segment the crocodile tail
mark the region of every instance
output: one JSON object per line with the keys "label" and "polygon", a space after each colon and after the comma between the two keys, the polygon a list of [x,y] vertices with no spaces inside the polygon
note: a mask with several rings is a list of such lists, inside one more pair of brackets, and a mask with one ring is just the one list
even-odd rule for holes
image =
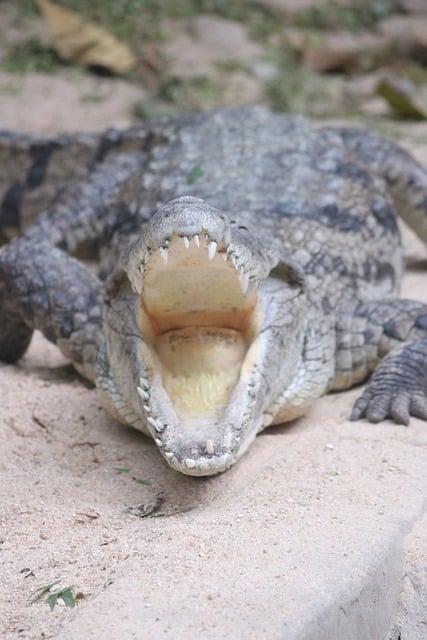
{"label": "crocodile tail", "polygon": [[359,159],[375,173],[383,178],[387,183],[397,211],[401,217],[416,233],[427,244],[427,168],[420,163],[407,151],[394,142],[368,131],[352,128],[340,128],[333,131],[339,131],[345,144]]}
{"label": "crocodile tail", "polygon": [[2,169],[0,176],[0,242],[5,242],[18,235],[30,225],[42,211],[47,209],[72,185],[85,179],[99,163],[108,156],[116,153],[139,150],[144,147],[148,134],[142,125],[120,131],[112,129],[100,133],[90,134],[62,135],[52,139],[0,130],[0,165]]}

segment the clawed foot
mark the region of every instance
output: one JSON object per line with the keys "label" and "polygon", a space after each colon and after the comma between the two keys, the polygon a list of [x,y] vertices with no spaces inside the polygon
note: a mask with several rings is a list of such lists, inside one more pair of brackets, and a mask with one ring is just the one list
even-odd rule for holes
{"label": "clawed foot", "polygon": [[411,416],[427,420],[427,397],[421,392],[409,392],[404,389],[398,390],[396,394],[385,391],[376,391],[368,387],[362,395],[356,402],[351,413],[350,420],[354,421],[364,417],[372,423],[378,423],[390,417],[396,424],[408,425]]}
{"label": "clawed foot", "polygon": [[388,354],[376,369],[362,395],[355,403],[350,418],[353,421],[364,418],[375,424],[390,417],[397,424],[408,425],[411,416],[419,418],[427,421],[427,338],[422,339],[402,345]]}

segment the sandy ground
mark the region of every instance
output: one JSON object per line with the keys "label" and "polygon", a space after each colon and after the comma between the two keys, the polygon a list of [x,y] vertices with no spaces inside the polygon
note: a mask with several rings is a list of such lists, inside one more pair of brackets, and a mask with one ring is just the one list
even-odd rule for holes
{"label": "sandy ground", "polygon": [[[180,593],[184,624],[179,635],[166,625],[159,630],[172,637],[193,637],[191,621],[198,611],[198,598],[203,597],[217,614],[196,629],[208,638],[239,637],[232,631],[239,628],[239,608],[229,636],[221,625],[221,609],[226,606],[228,593],[240,593],[252,612],[264,607],[263,597],[275,606],[281,588],[298,565],[309,586],[313,558],[299,553],[298,541],[325,524],[325,513],[329,514],[328,537],[322,529],[329,555],[319,559],[347,569],[351,549],[362,535],[351,514],[351,509],[373,508],[378,519],[394,507],[406,483],[420,482],[420,471],[411,454],[425,444],[425,426],[415,419],[409,429],[389,425],[350,424],[346,419],[358,390],[324,398],[317,403],[310,415],[289,427],[274,428],[259,437],[247,456],[229,472],[212,480],[200,480],[179,476],[163,463],[153,443],[137,432],[120,426],[103,411],[94,390],[83,383],[54,347],[37,334],[27,355],[15,366],[0,365],[1,504],[0,509],[0,635],[2,639],[157,637],[155,631],[129,630],[125,604],[143,599],[138,613],[155,629],[167,609],[156,609],[153,593]],[[74,110],[71,116],[51,90],[45,111],[40,106],[44,101],[38,97],[34,111],[18,97],[0,103],[0,120],[3,125],[46,133],[48,127],[67,130],[125,124],[128,111],[127,98],[117,107],[117,94],[112,90],[114,106],[105,99],[102,109]],[[36,590],[57,581],[60,588],[72,586],[79,605],[74,610],[59,603],[51,613],[46,602],[31,603]],[[405,295],[427,301],[425,263],[417,261],[405,278]],[[238,561],[251,566],[253,580],[268,573],[270,590],[258,596],[246,584],[238,584]],[[270,627],[266,611],[262,622],[249,616],[252,632],[240,637],[277,637]],[[282,523],[294,524],[293,536],[283,549]],[[408,245],[413,257],[425,258],[424,250],[411,238]],[[287,575],[280,569],[274,553],[287,555]],[[188,584],[198,584],[204,571],[208,586],[193,592]],[[413,150],[427,162],[427,148],[411,143]],[[152,507],[161,518],[139,517]],[[382,479],[386,476],[394,480],[383,493]],[[408,130],[408,139],[413,140],[420,129]],[[287,616],[292,616],[291,597],[287,602]],[[80,615],[86,626],[77,632]],[[340,511],[345,502],[350,516]]]}

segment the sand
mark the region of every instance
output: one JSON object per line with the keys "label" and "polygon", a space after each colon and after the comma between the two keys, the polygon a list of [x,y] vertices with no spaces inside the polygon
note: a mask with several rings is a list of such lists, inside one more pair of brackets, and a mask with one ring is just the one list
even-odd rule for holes
{"label": "sand", "polygon": [[[320,399],[307,416],[289,426],[271,428],[261,435],[240,463],[216,479],[197,479],[181,476],[166,466],[153,443],[137,432],[117,424],[101,407],[95,390],[82,381],[54,346],[36,334],[27,355],[15,366],[0,365],[0,484],[0,635],[4,640],[46,638],[239,638],[380,638],[393,623],[406,560],[406,573],[422,585],[426,554],[425,538],[418,534],[404,560],[405,537],[420,520],[424,496],[426,425],[413,419],[409,428],[389,424],[350,423],[347,419],[359,389]],[[59,98],[50,93],[48,121],[19,100],[0,105],[0,121],[7,127],[38,131],[88,128],[84,110],[75,111],[72,119]],[[404,294],[427,302],[425,249],[411,238],[407,242],[412,266],[405,277]],[[56,589],[71,588],[78,606],[69,609],[60,599],[52,612],[45,601],[32,602],[38,590],[57,581]],[[117,111],[116,95],[113,111],[99,109],[95,129],[128,121],[128,102]],[[416,626],[417,596],[422,588],[414,580],[407,584],[402,617]],[[427,129],[427,124],[404,128],[412,150],[427,162],[427,146],[411,142]]]}

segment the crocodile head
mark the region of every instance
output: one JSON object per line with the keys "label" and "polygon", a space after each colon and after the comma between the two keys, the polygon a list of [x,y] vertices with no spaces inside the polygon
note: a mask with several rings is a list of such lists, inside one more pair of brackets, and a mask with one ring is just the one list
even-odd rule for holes
{"label": "crocodile head", "polygon": [[281,259],[273,240],[264,241],[244,227],[238,226],[217,210],[198,198],[187,196],[170,202],[156,213],[107,284],[104,324],[105,346],[97,382],[117,416],[152,436],[164,457],[173,468],[190,475],[210,475],[223,471],[242,455],[259,431],[274,422],[278,402],[295,375],[301,358],[304,327],[305,299],[301,275],[298,270]]}

